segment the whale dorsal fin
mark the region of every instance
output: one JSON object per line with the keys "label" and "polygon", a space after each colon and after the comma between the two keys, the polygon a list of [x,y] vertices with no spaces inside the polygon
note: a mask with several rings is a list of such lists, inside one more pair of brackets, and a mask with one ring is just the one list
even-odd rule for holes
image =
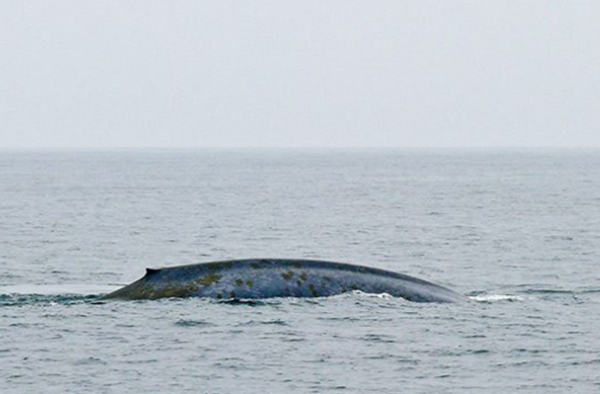
{"label": "whale dorsal fin", "polygon": [[146,268],[146,276],[150,276],[154,274],[155,274],[160,271],[160,269],[148,268]]}

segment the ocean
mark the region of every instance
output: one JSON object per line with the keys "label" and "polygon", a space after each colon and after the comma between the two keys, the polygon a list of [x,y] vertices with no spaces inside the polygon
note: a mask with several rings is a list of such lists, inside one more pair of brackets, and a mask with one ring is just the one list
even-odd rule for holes
{"label": "ocean", "polygon": [[[191,149],[187,150],[92,150],[0,151],[0,391],[4,394],[59,393],[423,393],[598,393],[600,389],[600,151],[589,149]],[[468,304],[418,304],[380,294],[351,293],[328,298],[247,301],[191,299],[99,303],[97,297],[141,277],[148,268],[252,257],[308,258],[359,264],[396,271],[429,280],[470,296]]]}

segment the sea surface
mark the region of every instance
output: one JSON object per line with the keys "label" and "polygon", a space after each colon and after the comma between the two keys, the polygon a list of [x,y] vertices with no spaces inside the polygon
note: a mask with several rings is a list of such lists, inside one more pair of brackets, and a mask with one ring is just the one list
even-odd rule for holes
{"label": "sea surface", "polygon": [[[600,393],[600,150],[267,150],[235,150],[0,151],[0,390],[1,394],[70,393],[587,393]],[[222,301],[187,299],[129,302],[99,302],[96,298],[144,275],[145,268],[249,257],[312,258],[360,264],[397,271],[439,283],[472,297],[468,304],[416,304],[382,294],[352,293],[329,298]]]}

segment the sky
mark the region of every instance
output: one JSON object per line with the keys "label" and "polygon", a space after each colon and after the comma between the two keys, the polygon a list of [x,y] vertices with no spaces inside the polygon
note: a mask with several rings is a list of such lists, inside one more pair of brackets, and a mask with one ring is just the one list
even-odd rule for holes
{"label": "sky", "polygon": [[217,0],[106,0],[0,1],[0,148],[345,147],[600,147],[600,1],[392,0]]}

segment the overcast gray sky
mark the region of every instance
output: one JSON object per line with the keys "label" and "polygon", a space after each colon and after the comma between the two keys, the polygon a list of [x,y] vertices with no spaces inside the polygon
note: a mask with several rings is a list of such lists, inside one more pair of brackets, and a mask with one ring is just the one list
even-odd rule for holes
{"label": "overcast gray sky", "polygon": [[600,1],[552,0],[399,1],[356,0],[212,0],[66,0],[44,1],[4,0],[0,3],[0,147],[99,147],[306,146],[600,146]]}

